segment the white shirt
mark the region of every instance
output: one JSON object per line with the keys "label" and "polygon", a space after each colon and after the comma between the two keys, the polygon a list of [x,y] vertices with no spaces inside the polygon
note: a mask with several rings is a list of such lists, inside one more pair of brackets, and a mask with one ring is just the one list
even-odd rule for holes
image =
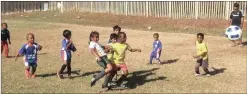
{"label": "white shirt", "polygon": [[89,47],[90,49],[95,48],[97,52],[100,56],[104,56],[107,55],[104,51],[104,50],[100,44],[93,41],[91,41]]}

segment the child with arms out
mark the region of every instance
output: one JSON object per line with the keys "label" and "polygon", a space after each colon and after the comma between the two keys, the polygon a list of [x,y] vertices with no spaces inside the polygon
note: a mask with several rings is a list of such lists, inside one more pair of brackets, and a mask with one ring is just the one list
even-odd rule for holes
{"label": "child with arms out", "polygon": [[[19,51],[19,52],[16,57],[15,61],[16,61],[18,56],[24,56],[24,64],[26,68],[25,69],[25,74],[28,79],[30,77],[35,78],[35,73],[37,66],[37,51],[40,51],[42,48],[42,46],[34,42],[35,40],[34,35],[32,33],[28,33],[26,37],[27,39],[27,43],[25,43]],[[31,75],[30,72],[30,67],[31,69]]]}

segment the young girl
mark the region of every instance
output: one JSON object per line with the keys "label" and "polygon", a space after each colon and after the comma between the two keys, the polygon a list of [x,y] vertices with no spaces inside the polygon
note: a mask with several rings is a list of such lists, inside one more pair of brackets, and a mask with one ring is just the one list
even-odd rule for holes
{"label": "young girl", "polygon": [[63,31],[63,34],[64,38],[62,42],[61,57],[63,61],[63,63],[60,69],[57,74],[60,79],[63,79],[63,72],[67,66],[67,69],[68,77],[71,78],[71,57],[72,59],[71,51],[76,52],[76,54],[79,56],[79,52],[78,54],[76,51],[76,49],[73,43],[72,44],[71,35],[71,31],[66,29],[66,30]]}
{"label": "young girl", "polygon": [[[9,48],[8,47],[8,43],[10,44],[11,44],[10,38],[10,34],[8,28],[7,30],[8,26],[7,23],[2,23],[1,26],[1,53],[2,53],[4,49],[4,55],[7,59],[8,58]],[[7,43],[7,39],[8,41]]]}
{"label": "young girl", "polygon": [[[42,48],[42,46],[34,42],[35,39],[33,34],[32,33],[28,33],[26,37],[27,37],[27,43],[23,45],[16,57],[15,62],[17,59],[17,57],[22,55],[23,56],[24,54],[24,64],[26,68],[25,71],[26,77],[28,78],[30,77],[35,78],[35,73],[37,65],[37,51],[40,51]],[[31,75],[30,72],[30,68],[32,69],[31,71]]]}
{"label": "young girl", "polygon": [[[97,62],[100,66],[104,68],[104,70],[103,70],[91,80],[91,86],[95,85],[96,81],[97,81],[105,75],[106,76],[104,84],[103,83],[102,88],[106,88],[108,87],[107,85],[109,81],[110,77],[110,73],[112,70],[113,69],[112,66],[111,62],[109,62],[108,58],[107,60],[107,55],[104,49],[103,49],[102,45],[101,45],[98,43],[99,39],[99,33],[96,31],[92,31],[90,35],[90,43],[89,47],[91,51],[92,54],[96,57],[97,61]],[[108,74],[107,76],[106,74]]]}

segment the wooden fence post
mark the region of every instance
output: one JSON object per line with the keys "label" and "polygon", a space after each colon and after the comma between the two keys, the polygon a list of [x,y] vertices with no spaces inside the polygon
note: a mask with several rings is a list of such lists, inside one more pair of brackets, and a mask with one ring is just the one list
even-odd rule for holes
{"label": "wooden fence post", "polygon": [[225,14],[226,12],[225,19],[228,20],[229,19],[228,14],[229,16],[229,1],[226,1],[226,9]]}
{"label": "wooden fence post", "polygon": [[149,15],[149,10],[148,12],[149,8],[149,4],[147,0],[146,3],[146,17],[150,16]]}
{"label": "wooden fence post", "polygon": [[198,19],[198,11],[199,7],[198,9],[198,3],[200,2],[196,1],[195,2],[196,6],[195,4],[195,18]]}
{"label": "wooden fence post", "polygon": [[171,18],[172,14],[171,13],[172,5],[172,1],[169,1],[169,18]]}

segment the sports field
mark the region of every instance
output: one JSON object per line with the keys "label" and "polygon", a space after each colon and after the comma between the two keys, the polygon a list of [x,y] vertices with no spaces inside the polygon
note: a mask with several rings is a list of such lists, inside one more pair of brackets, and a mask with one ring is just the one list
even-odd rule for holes
{"label": "sports field", "polygon": [[[102,69],[95,61],[95,57],[92,56],[88,48],[88,38],[91,31],[96,29],[100,34],[100,43],[106,45],[112,30],[112,26],[117,25],[121,26],[123,31],[127,33],[127,43],[133,48],[140,48],[143,52],[127,52],[125,60],[130,73],[129,78],[130,89],[122,90],[116,90],[108,91],[107,93],[180,93],[247,93],[247,79],[246,75],[247,71],[246,60],[247,44],[243,47],[230,47],[231,43],[228,39],[222,36],[224,30],[227,26],[227,21],[214,19],[208,20],[204,19],[198,20],[186,19],[150,18],[145,17],[125,16],[106,14],[80,13],[67,13],[45,12],[36,12],[32,13],[23,13],[8,15],[2,15],[2,21],[7,22],[10,30],[12,43],[10,46],[10,54],[11,58],[6,59],[2,56],[2,92],[5,93],[66,93],[96,93],[100,92],[103,79],[97,82],[94,87],[90,87],[90,82],[92,75],[97,73]],[[15,63],[14,57],[23,44],[26,42],[26,34],[30,32],[34,33],[36,42],[44,47],[39,53],[38,58],[37,77],[34,79],[26,79],[24,73],[24,68],[23,59],[19,58]],[[65,78],[64,80],[59,80],[56,74],[62,63],[60,56],[61,42],[63,38],[62,33],[64,29],[68,29],[72,31],[72,39],[77,49],[81,56],[77,56],[73,53],[72,62],[72,79]],[[196,47],[195,45],[196,35],[199,31],[205,33],[205,41],[208,45],[209,55],[209,70],[213,75],[210,77],[203,76],[195,78],[194,73],[195,60],[192,56],[196,54]],[[160,65],[159,64],[147,65],[150,53],[152,51],[153,33],[158,32],[163,45],[163,49],[161,57],[162,61],[168,61],[167,63]],[[244,41],[246,41],[246,28],[244,28]],[[152,26],[151,32],[146,28]],[[247,27],[246,23],[244,27]]]}

